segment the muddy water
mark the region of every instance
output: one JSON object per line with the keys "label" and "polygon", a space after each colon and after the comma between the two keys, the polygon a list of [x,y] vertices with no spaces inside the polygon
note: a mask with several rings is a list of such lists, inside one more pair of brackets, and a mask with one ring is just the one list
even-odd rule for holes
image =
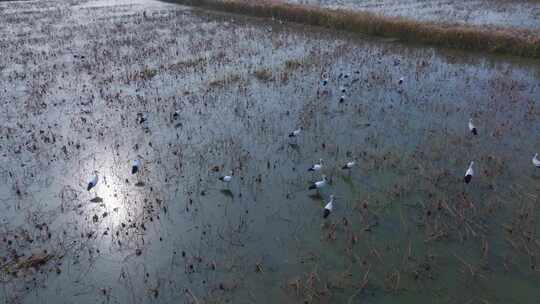
{"label": "muddy water", "polygon": [[[2,285],[0,300],[9,303],[391,303],[529,303],[539,296],[537,256],[540,252],[537,217],[540,174],[530,161],[539,148],[539,63],[409,47],[385,41],[352,38],[345,35],[227,15],[207,14],[157,2],[127,1],[112,5],[106,1],[1,3],[0,56],[1,115],[0,178]],[[318,192],[306,189],[323,174],[329,176],[329,185]],[[477,173],[470,185],[463,185],[462,176],[472,159]],[[336,195],[333,213],[323,220],[323,207],[332,193]],[[97,170],[100,183],[86,192],[86,181]],[[142,159],[142,172],[131,175],[131,160]],[[480,133],[472,137],[466,125],[472,116]],[[322,157],[323,172],[311,173],[306,170]],[[234,181],[225,185],[217,179],[232,170]],[[357,160],[358,166],[347,172],[340,169],[349,160]],[[289,138],[288,133],[302,126],[301,137]],[[327,87],[320,84],[324,74],[330,78]],[[341,87],[346,87],[345,101],[340,103]]]}
{"label": "muddy water", "polygon": [[286,0],[287,2],[323,6],[323,7],[369,11],[385,15],[405,17],[413,20],[468,24],[485,26],[486,25],[492,25],[500,27],[512,27],[536,30],[540,29],[540,4],[535,1],[522,0],[524,1],[476,0],[471,1],[457,0],[448,1],[440,0],[432,1],[410,0],[365,0],[361,1],[351,0]]}

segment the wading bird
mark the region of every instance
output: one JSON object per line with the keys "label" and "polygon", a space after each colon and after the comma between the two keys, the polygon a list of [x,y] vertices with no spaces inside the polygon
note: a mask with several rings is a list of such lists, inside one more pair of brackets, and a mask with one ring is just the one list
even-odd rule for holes
{"label": "wading bird", "polygon": [[473,122],[472,118],[470,118],[469,121],[468,125],[470,132],[474,135],[478,135],[477,130]]}
{"label": "wading bird", "polygon": [[329,216],[333,209],[333,205],[334,195],[330,195],[330,201],[325,205],[323,214],[323,218],[327,218]]}
{"label": "wading bird", "polygon": [[139,159],[135,159],[134,161],[133,159],[132,166],[132,171],[131,169],[132,174],[136,174],[140,170],[141,166],[141,161]]}
{"label": "wading bird", "polygon": [[322,178],[322,180],[315,182],[311,185],[310,186],[308,189],[311,190],[315,189],[319,189],[325,186],[327,182],[327,179],[325,175],[323,175]]}
{"label": "wading bird", "polygon": [[540,168],[540,160],[538,158],[538,153],[536,153],[533,158],[532,161],[532,162],[534,165],[535,166],[538,168]]}
{"label": "wading bird", "polygon": [[349,161],[351,162],[347,162],[342,168],[344,170],[348,170],[355,166],[356,164],[356,162],[354,161]]}
{"label": "wading bird", "polygon": [[320,158],[319,163],[315,164],[307,170],[310,171],[320,171],[322,169],[323,165],[323,160],[321,159]]}
{"label": "wading bird", "polygon": [[472,160],[465,174],[464,181],[464,182],[468,184],[471,180],[474,175],[474,172],[473,167],[474,163]]}
{"label": "wading bird", "polygon": [[297,129],[293,131],[290,134],[289,132],[289,137],[297,137],[299,136],[301,132],[301,128]]}
{"label": "wading bird", "polygon": [[231,182],[231,181],[233,177],[233,171],[230,171],[230,175],[227,175],[220,177],[219,178],[220,181],[228,183]]}
{"label": "wading bird", "polygon": [[87,187],[87,191],[89,191],[97,185],[99,179],[98,178],[97,171],[94,171],[93,175],[88,179]]}

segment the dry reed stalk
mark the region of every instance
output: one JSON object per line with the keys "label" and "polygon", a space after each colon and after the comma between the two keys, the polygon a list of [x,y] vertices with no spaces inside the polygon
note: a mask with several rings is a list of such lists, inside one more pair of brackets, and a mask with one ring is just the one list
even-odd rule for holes
{"label": "dry reed stalk", "polygon": [[286,3],[278,1],[217,0],[168,0],[166,1],[202,8],[266,18],[273,18],[286,21],[370,35],[397,38],[403,41],[428,44],[436,46],[503,54],[534,58],[540,58],[540,36],[537,32],[525,29],[457,24],[445,24],[433,22],[411,20],[400,17],[393,17],[362,11],[350,11],[341,9],[333,10],[307,5]]}

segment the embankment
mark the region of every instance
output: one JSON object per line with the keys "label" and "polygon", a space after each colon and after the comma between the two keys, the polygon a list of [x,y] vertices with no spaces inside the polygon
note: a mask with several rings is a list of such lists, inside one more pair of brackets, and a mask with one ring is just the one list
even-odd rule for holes
{"label": "embankment", "polygon": [[540,33],[530,30],[513,28],[480,26],[456,24],[446,24],[422,21],[416,21],[399,17],[391,17],[369,12],[341,10],[332,10],[314,6],[306,5],[285,3],[277,0],[168,0],[170,2],[197,7],[259,17],[275,18],[280,20],[305,24],[377,36],[397,38],[401,41],[427,44],[437,46],[519,56],[533,58],[540,58]]}

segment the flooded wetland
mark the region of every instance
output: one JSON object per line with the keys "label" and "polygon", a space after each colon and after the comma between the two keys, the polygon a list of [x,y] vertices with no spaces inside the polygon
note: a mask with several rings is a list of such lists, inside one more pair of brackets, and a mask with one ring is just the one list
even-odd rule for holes
{"label": "flooded wetland", "polygon": [[[201,10],[157,1],[129,0],[116,1],[74,0],[0,2],[0,283],[1,303],[537,303],[540,299],[540,208],[540,170],[530,161],[540,150],[540,61],[429,48],[283,22]],[[471,161],[475,172],[469,184],[463,180]],[[470,132],[469,121],[473,122],[478,134]]]}

